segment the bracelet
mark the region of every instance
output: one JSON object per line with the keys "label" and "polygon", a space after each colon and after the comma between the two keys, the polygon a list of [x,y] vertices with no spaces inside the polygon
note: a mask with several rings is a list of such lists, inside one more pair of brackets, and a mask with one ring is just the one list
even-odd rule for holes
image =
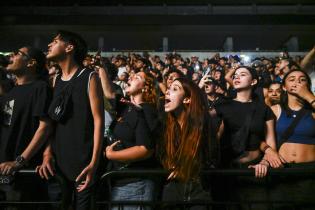
{"label": "bracelet", "polygon": [[268,145],[265,145],[263,149],[262,150],[263,153],[265,153],[265,152],[268,148],[272,148]]}
{"label": "bracelet", "polygon": [[311,107],[313,104],[314,102],[315,104],[315,98],[314,100],[310,102]]}

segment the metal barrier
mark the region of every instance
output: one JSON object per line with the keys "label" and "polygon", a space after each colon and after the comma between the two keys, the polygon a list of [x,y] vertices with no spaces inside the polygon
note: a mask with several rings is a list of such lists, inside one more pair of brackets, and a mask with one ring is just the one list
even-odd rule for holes
{"label": "metal barrier", "polygon": [[[267,209],[275,209],[274,205],[291,204],[292,209],[298,209],[303,204],[307,205],[311,204],[315,206],[315,201],[301,201],[297,202],[292,200],[283,201],[269,200],[262,200],[256,201],[248,200],[244,201],[218,200],[179,201],[166,202],[158,200],[152,201],[112,201],[108,199],[97,200],[97,209],[109,209],[113,206],[116,206],[122,210],[124,205],[133,206],[135,205],[145,207],[153,207],[149,209],[163,209],[167,206],[175,206],[175,205],[181,209],[188,209],[193,206],[204,206],[204,209],[230,209],[230,207],[241,206],[246,209],[250,209],[257,210],[253,206],[262,204],[268,206]],[[129,170],[112,171],[105,173],[100,179],[99,188],[106,188],[110,193],[110,186],[109,182],[113,177],[117,178],[130,177],[158,177],[163,180],[168,174],[165,170]],[[298,177],[311,178],[315,178],[315,168],[283,168],[281,169],[270,169],[267,176],[264,179],[268,185],[268,179],[276,177],[288,177],[293,178]],[[250,169],[210,169],[212,170],[203,171],[202,174],[207,177],[233,178],[238,177],[254,177],[254,170]],[[56,205],[61,202],[49,202],[51,201],[35,202],[30,201],[24,202],[20,202],[0,201],[0,207],[15,206],[30,206],[35,207],[31,209],[41,208],[52,204]],[[22,170],[17,173],[21,179],[24,176],[36,176],[34,170]],[[105,184],[109,184],[106,187]]]}

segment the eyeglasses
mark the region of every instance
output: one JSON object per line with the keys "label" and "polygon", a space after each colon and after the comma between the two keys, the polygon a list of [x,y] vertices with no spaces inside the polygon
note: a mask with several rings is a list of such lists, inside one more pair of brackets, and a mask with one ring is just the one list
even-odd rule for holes
{"label": "eyeglasses", "polygon": [[20,50],[15,50],[14,52],[13,50],[13,55],[19,55],[17,54],[24,56],[28,59],[31,59],[31,57],[27,54]]}

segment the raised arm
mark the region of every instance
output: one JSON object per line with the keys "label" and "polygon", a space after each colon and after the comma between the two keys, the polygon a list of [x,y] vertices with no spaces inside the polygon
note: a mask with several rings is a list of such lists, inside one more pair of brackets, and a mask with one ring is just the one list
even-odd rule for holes
{"label": "raised arm", "polygon": [[300,67],[305,71],[308,73],[311,73],[311,65],[313,61],[314,63],[315,59],[315,44],[314,46],[305,56],[301,62]]}

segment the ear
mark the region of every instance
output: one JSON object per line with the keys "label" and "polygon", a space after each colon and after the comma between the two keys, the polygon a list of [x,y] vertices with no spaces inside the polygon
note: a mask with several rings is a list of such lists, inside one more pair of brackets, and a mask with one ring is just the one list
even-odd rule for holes
{"label": "ear", "polygon": [[65,50],[66,52],[70,52],[73,51],[74,47],[72,44],[68,44]]}
{"label": "ear", "polygon": [[184,97],[183,104],[190,104],[191,100],[191,99],[186,97],[185,99]]}
{"label": "ear", "polygon": [[32,67],[36,65],[37,65],[37,61],[34,59],[32,59],[28,62],[27,67]]}
{"label": "ear", "polygon": [[258,81],[256,80],[258,79],[254,79],[251,84],[251,86],[252,86],[256,85]]}

